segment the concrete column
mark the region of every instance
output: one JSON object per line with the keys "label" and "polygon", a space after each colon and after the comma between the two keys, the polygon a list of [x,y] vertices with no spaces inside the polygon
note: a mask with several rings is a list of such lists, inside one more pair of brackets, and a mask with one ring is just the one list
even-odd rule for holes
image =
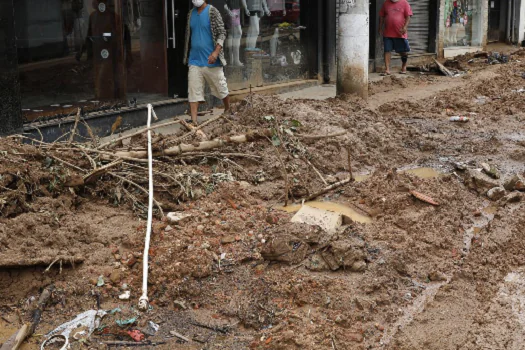
{"label": "concrete column", "polygon": [[369,48],[369,0],[340,0],[340,10],[338,34],[338,48],[337,55],[338,59],[337,78],[337,95],[346,93],[356,94],[364,98],[368,98],[368,70]]}
{"label": "concrete column", "polygon": [[14,5],[13,0],[0,0],[0,107],[0,135],[16,133],[22,130],[23,123],[21,111],[20,90],[17,56],[15,28],[14,25]]}

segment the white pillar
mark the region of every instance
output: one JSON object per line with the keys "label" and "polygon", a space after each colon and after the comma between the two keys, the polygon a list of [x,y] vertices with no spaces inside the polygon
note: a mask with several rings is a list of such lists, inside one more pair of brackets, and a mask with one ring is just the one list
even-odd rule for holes
{"label": "white pillar", "polygon": [[337,78],[337,95],[346,93],[356,94],[364,98],[368,98],[368,71],[369,49],[369,0],[340,0],[339,28],[338,29],[338,48],[337,55],[338,59]]}

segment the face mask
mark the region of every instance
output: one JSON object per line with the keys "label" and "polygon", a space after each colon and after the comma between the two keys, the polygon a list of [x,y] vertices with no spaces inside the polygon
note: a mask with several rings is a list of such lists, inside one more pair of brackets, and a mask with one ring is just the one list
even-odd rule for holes
{"label": "face mask", "polygon": [[192,0],[193,5],[198,8],[202,6],[203,5],[205,1],[203,0]]}

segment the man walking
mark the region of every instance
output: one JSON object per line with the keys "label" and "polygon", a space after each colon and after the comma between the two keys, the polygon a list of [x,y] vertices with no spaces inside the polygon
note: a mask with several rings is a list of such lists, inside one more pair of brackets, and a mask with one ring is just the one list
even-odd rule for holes
{"label": "man walking", "polygon": [[199,103],[204,101],[204,93],[205,81],[210,86],[212,94],[223,101],[226,113],[229,109],[229,93],[226,80],[223,69],[226,63],[224,56],[223,47],[226,36],[226,30],[220,12],[214,7],[207,4],[205,0],[192,0],[194,7],[189,13],[187,21],[184,63],[189,65],[188,84],[189,99],[192,122],[197,125],[197,116]]}
{"label": "man walking", "polygon": [[392,50],[401,55],[402,65],[401,74],[406,74],[407,63],[410,50],[408,39],[408,27],[410,22],[410,18],[413,14],[410,6],[407,0],[385,0],[385,1],[380,11],[380,16],[379,33],[384,37],[384,49],[386,72],[382,75],[391,75],[390,68]]}

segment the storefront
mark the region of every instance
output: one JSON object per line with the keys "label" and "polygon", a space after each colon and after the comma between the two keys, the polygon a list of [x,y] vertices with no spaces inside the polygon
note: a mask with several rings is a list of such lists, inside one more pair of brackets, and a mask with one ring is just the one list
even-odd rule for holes
{"label": "storefront", "polygon": [[452,57],[461,54],[482,50],[486,44],[487,40],[488,10],[488,0],[443,0],[442,5],[442,9],[443,13],[441,25],[442,29],[442,36],[441,41],[445,57]]}
{"label": "storefront", "polygon": [[[15,0],[13,5],[22,113],[26,121],[38,121],[73,115],[80,106],[86,113],[115,110],[122,110],[160,101],[179,102],[187,95],[187,67],[182,66],[187,13],[192,7],[190,0]],[[228,33],[224,49],[228,63],[225,70],[230,89],[234,91],[316,77],[319,65],[317,38],[319,27],[313,22],[324,2],[311,0],[209,0],[210,4],[218,8],[222,14]]]}

